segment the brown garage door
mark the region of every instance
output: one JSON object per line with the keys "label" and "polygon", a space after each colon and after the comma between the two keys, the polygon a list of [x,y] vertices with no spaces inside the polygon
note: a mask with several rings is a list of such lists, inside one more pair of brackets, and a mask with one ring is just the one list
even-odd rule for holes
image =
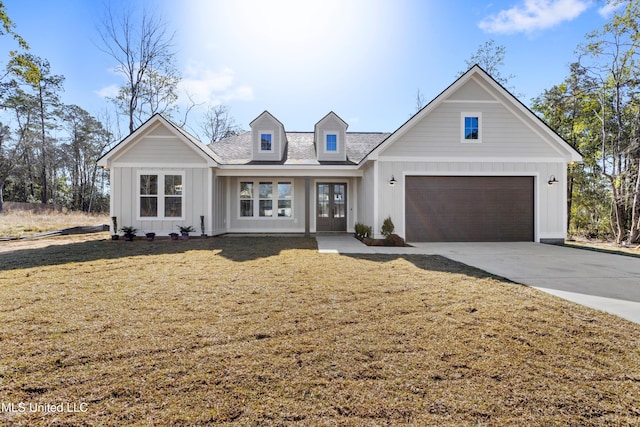
{"label": "brown garage door", "polygon": [[405,187],[406,241],[534,241],[534,204],[533,177],[421,176],[407,176]]}

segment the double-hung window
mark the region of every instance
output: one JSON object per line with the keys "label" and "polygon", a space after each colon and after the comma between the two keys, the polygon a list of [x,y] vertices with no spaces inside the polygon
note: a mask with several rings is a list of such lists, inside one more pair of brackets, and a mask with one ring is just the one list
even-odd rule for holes
{"label": "double-hung window", "polygon": [[263,218],[292,218],[293,192],[293,184],[289,181],[266,181],[262,180],[257,182],[251,181],[240,181],[239,208],[239,216],[242,218],[254,217]]}
{"label": "double-hung window", "polygon": [[181,219],[183,216],[183,190],[184,174],[180,172],[142,172],[138,174],[139,192],[138,196],[139,204],[139,219]]}
{"label": "double-hung window", "polygon": [[325,151],[328,152],[336,152],[337,150],[337,134],[329,133],[327,135],[326,133],[326,138]]}
{"label": "double-hung window", "polygon": [[261,133],[260,136],[260,151],[266,151],[270,152],[273,151],[273,134],[271,133]]}
{"label": "double-hung window", "polygon": [[480,143],[482,139],[482,117],[481,113],[461,113],[461,127],[462,137],[460,141],[470,143]]}

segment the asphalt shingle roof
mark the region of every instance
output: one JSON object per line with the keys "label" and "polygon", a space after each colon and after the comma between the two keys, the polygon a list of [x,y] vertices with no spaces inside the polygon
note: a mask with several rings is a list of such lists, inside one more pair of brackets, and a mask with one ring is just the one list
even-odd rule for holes
{"label": "asphalt shingle roof", "polygon": [[250,130],[241,134],[210,144],[209,148],[216,154],[223,164],[252,164],[256,163],[315,165],[327,164],[350,165],[357,164],[378,145],[390,135],[390,133],[376,133],[372,132],[366,133],[346,132],[346,143],[347,162],[321,162],[317,160],[313,132],[286,132],[286,151],[282,161],[276,162],[252,162],[252,135]]}

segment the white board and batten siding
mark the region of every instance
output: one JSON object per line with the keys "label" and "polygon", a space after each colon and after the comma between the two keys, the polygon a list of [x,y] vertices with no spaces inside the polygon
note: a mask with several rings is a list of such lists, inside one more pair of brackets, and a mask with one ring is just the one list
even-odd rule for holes
{"label": "white board and batten siding", "polygon": [[[140,233],[153,231],[158,235],[167,235],[171,232],[179,232],[178,225],[191,225],[196,229],[197,233],[201,234],[200,215],[205,216],[205,232],[212,235],[215,231],[212,186],[215,178],[205,158],[194,147],[190,147],[171,130],[164,126],[158,125],[126,147],[111,160],[111,216],[117,217],[119,227],[132,226],[138,229]],[[159,173],[184,175],[182,208],[183,218],[174,220],[143,218],[139,217],[139,176],[146,173],[150,174]]]}
{"label": "white board and batten siding", "polygon": [[[534,178],[534,220],[535,228],[534,232],[535,240],[546,239],[561,239],[566,237],[566,215],[557,214],[566,211],[566,195],[563,186],[557,184],[550,186],[547,183],[551,175],[555,176],[559,182],[564,182],[566,175],[566,166],[562,163],[494,162],[404,162],[384,161],[380,159],[378,163],[378,179],[381,184],[377,192],[378,220],[373,232],[379,231],[385,218],[391,216],[398,234],[405,237],[405,180],[407,176],[530,176]],[[385,185],[393,174],[397,182],[395,186]]]}
{"label": "white board and batten siding", "polygon": [[[541,126],[516,107],[501,94],[472,77],[447,98],[442,100],[417,122],[401,134],[397,140],[379,153],[376,176],[379,185],[375,193],[377,212],[374,230],[379,230],[385,217],[391,216],[399,235],[405,236],[405,201],[404,186],[406,176],[530,176],[534,178],[534,240],[564,238],[566,234],[566,195],[564,189],[566,178],[566,165],[569,160],[569,153],[550,139]],[[464,141],[462,133],[463,119],[467,115],[480,117],[480,142]],[[392,175],[399,182],[393,187],[386,185]],[[550,186],[546,183],[553,176],[561,183]]]}

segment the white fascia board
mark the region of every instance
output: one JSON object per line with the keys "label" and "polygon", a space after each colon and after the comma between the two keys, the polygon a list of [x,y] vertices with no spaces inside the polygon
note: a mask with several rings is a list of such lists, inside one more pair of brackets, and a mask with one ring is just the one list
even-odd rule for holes
{"label": "white fascia board", "polygon": [[528,158],[524,157],[418,157],[396,156],[387,156],[377,159],[381,162],[428,162],[435,163],[439,162],[454,163],[558,163],[563,164],[568,162],[567,158],[550,157],[532,157]]}
{"label": "white fascia board", "polygon": [[256,167],[254,166],[249,167],[233,165],[234,166],[221,166],[217,168],[217,176],[284,176],[303,177],[307,176],[314,177],[363,177],[363,172],[354,166],[334,167],[330,167],[324,168],[320,167],[316,167],[312,169],[293,166],[273,165],[268,165]]}

